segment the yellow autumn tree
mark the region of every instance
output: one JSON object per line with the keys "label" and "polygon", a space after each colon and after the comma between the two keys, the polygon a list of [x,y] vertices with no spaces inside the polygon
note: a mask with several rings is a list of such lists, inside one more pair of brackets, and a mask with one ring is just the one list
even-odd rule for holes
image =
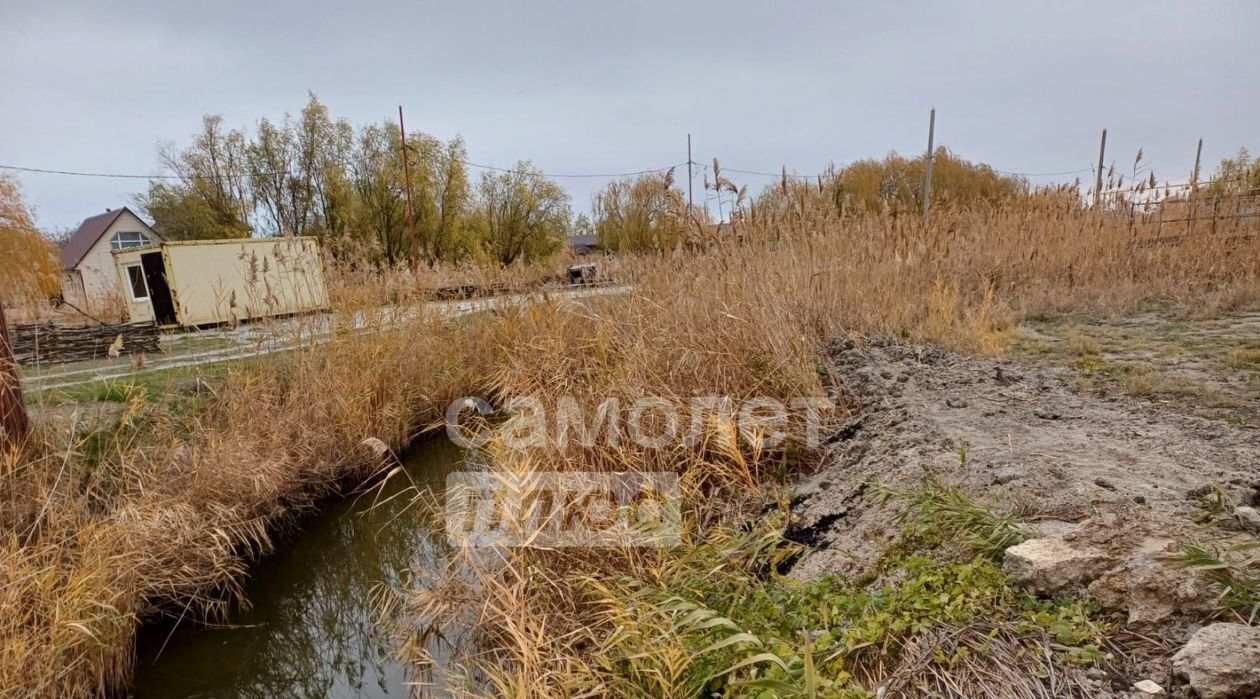
{"label": "yellow autumn tree", "polygon": [[39,232],[34,223],[32,213],[24,201],[18,183],[11,177],[0,175],[0,297],[8,303],[20,303],[50,296],[58,292],[60,285],[60,266],[56,246]]}
{"label": "yellow autumn tree", "polygon": [[[882,160],[859,160],[842,169],[833,184],[833,194],[839,206],[864,210],[872,210],[890,207],[913,211],[922,207],[926,159],[921,155],[911,159],[892,153]],[[979,203],[998,204],[1029,192],[1028,182],[1017,176],[1005,175],[982,163],[974,163],[961,158],[941,146],[936,149],[933,159],[932,206],[966,205]]]}

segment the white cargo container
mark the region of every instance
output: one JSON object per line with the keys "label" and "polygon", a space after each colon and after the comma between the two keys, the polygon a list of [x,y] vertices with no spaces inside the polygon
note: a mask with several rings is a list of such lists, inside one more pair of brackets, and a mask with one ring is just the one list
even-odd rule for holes
{"label": "white cargo container", "polygon": [[279,237],[275,238],[161,242],[156,245],[122,250],[112,253],[131,322],[154,322],[161,326],[203,326],[322,310],[328,307],[321,252],[317,240],[309,237]]}

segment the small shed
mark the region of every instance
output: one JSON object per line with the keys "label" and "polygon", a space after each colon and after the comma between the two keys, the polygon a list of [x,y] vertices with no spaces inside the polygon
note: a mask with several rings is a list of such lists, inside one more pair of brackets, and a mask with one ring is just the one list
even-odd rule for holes
{"label": "small shed", "polygon": [[579,256],[590,255],[600,251],[601,247],[598,240],[598,236],[593,234],[580,234],[569,236],[568,243],[573,252]]}
{"label": "small shed", "polygon": [[124,287],[119,286],[110,252],[158,244],[162,240],[156,231],[125,206],[85,219],[62,249],[63,275],[63,297],[72,304],[97,308],[112,305],[113,300],[123,295]]}
{"label": "small shed", "polygon": [[151,246],[115,251],[114,261],[130,320],[134,322],[155,322],[159,325],[188,327],[226,323],[321,310],[328,308],[321,251],[317,240],[310,237],[278,237],[274,238],[162,242]]}

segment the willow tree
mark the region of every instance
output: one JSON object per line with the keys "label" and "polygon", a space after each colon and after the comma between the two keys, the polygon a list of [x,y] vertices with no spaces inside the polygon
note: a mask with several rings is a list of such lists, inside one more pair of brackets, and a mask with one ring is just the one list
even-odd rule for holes
{"label": "willow tree", "polygon": [[147,192],[134,198],[134,204],[152,219],[164,237],[176,239],[200,239],[242,237],[249,235],[252,229],[250,221],[253,210],[249,179],[248,145],[245,134],[238,130],[224,130],[222,116],[208,115],[203,118],[201,130],[189,146],[181,150],[168,146],[161,150],[160,157],[164,165],[174,173],[174,181],[152,181]]}
{"label": "willow tree", "polygon": [[[916,210],[922,207],[926,160],[924,156],[908,158],[893,153],[882,160],[861,160],[844,167],[832,181],[834,199],[839,207],[866,210],[893,208]],[[970,162],[951,153],[943,146],[936,149],[933,159],[932,197],[934,204],[949,204],[999,203],[1028,193],[1028,183],[1020,177],[1003,175],[987,164]]]}
{"label": "willow tree", "polygon": [[681,190],[672,186],[672,173],[645,174],[636,178],[614,181],[593,197],[594,230],[601,246],[608,250],[638,252],[673,249],[686,235],[686,207]]}
{"label": "willow tree", "polygon": [[1246,148],[1241,148],[1235,157],[1222,159],[1216,173],[1206,190],[1207,196],[1260,196],[1260,159],[1254,158]]}
{"label": "willow tree", "polygon": [[[416,222],[416,254],[425,263],[433,265],[440,261],[457,261],[474,254],[478,246],[477,236],[472,223],[472,190],[465,165],[466,153],[462,140],[458,138],[445,142],[426,134],[414,133],[408,135],[407,153],[411,175],[411,190]],[[398,133],[397,125],[389,124]]]}
{"label": "willow tree", "polygon": [[511,171],[482,174],[478,190],[478,224],[480,228],[482,249],[490,257],[505,265],[521,260],[527,261],[551,255],[562,246],[569,233],[571,225],[571,211],[567,192],[556,183],[548,179],[528,161],[520,161]]}
{"label": "willow tree", "polygon": [[[486,227],[474,225],[485,218],[475,214],[474,193],[466,168],[464,144],[459,138],[446,142],[419,132],[409,134],[404,148],[397,122],[386,120],[357,129],[346,120],[334,118],[313,92],[297,116],[286,113],[278,120],[263,118],[251,132],[224,129],[221,116],[206,116],[197,138],[183,149],[165,148],[162,161],[176,173],[174,181],[156,181],[136,202],[167,236],[175,238],[215,238],[255,234],[314,236],[326,242],[332,254],[367,262],[395,263],[416,256],[430,265],[484,253]],[[414,202],[414,233],[406,203],[409,193]],[[404,151],[411,175],[409,184],[404,174]]]}
{"label": "willow tree", "polygon": [[252,198],[262,217],[264,232],[325,238],[340,236],[346,229],[350,188],[346,172],[354,142],[354,129],[347,120],[332,120],[327,109],[312,92],[297,119],[286,113],[279,123],[263,118],[247,150]]}
{"label": "willow tree", "polygon": [[0,266],[0,300],[12,303],[29,301],[56,294],[60,286],[60,265],[56,246],[41,234],[35,225],[32,212],[25,202],[17,180],[0,174],[0,260],[5,260]]}

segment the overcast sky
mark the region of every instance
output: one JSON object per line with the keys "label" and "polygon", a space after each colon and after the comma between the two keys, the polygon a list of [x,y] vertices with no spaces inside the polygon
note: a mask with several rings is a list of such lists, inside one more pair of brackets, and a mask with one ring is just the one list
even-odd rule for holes
{"label": "overcast sky", "polygon": [[[5,98],[0,113],[0,164],[65,170],[155,174],[159,142],[187,143],[204,113],[221,113],[230,126],[252,127],[260,117],[300,110],[310,89],[337,115],[359,124],[391,117],[403,104],[409,129],[466,139],[470,161],[501,165],[528,158],[548,173],[608,173],[660,167],[686,161],[686,134],[693,133],[695,160],[748,170],[817,172],[829,163],[924,149],[929,108],[937,107],[937,140],[964,157],[1012,171],[1039,173],[1088,168],[1097,157],[1099,131],[1108,127],[1108,159],[1127,169],[1140,146],[1161,179],[1185,179],[1192,167],[1196,139],[1205,138],[1204,161],[1212,164],[1244,145],[1260,148],[1260,1],[1104,2],[719,2],[378,2],[235,0],[188,3],[0,0],[0,64]],[[42,228],[74,226],[84,217],[126,203],[145,181],[19,174]],[[561,179],[581,211],[606,179]],[[769,179],[739,176],[758,191]]]}

